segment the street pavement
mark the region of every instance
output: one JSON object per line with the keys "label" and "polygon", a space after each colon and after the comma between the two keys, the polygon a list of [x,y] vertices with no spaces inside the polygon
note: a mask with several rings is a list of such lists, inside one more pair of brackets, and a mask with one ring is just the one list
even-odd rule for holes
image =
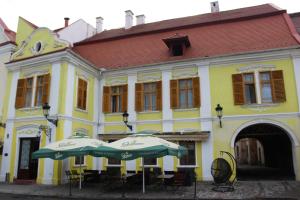
{"label": "street pavement", "polygon": [[[142,194],[140,185],[131,185],[126,187],[126,192],[121,185],[115,184],[111,185],[97,184],[93,184],[83,185],[82,190],[79,190],[77,186],[72,186],[72,197],[69,196],[69,185],[50,186],[44,185],[20,185],[0,183],[0,199],[2,200],[9,199],[7,200],[16,199],[29,199],[33,200],[38,199],[87,199],[85,200],[94,199],[136,199],[144,199],[142,200],[151,199],[194,199],[194,186],[186,187],[166,187],[154,185],[146,186],[146,193]],[[297,199],[300,200],[300,182],[296,181],[238,181],[235,185],[235,190],[232,192],[214,192],[212,182],[198,182],[196,193],[198,199],[269,199],[267,200],[276,199],[289,199],[293,200]]]}

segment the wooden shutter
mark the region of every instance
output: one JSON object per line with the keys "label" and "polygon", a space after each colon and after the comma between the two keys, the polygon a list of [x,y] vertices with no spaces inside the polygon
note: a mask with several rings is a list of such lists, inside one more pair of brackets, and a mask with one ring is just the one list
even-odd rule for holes
{"label": "wooden shutter", "polygon": [[278,70],[276,71],[271,71],[272,90],[272,94],[273,102],[282,102],[286,101],[285,87],[284,86],[283,72],[282,70]]}
{"label": "wooden shutter", "polygon": [[85,81],[83,80],[82,95],[82,109],[85,110],[86,110],[87,98],[87,81]]}
{"label": "wooden shutter", "polygon": [[232,77],[233,88],[234,102],[235,105],[243,105],[245,102],[244,94],[244,90],[243,75],[241,74],[233,74]]}
{"label": "wooden shutter", "polygon": [[179,100],[178,102],[179,94],[178,90],[179,92],[178,85],[178,80],[170,80],[170,107],[173,109],[178,108]]}
{"label": "wooden shutter", "polygon": [[193,87],[193,107],[198,108],[196,107],[200,107],[201,103],[200,94],[200,81],[199,77],[196,77],[192,79]]}
{"label": "wooden shutter", "polygon": [[82,108],[83,100],[82,98],[83,94],[82,96],[83,92],[83,80],[79,79],[78,80],[77,98],[77,108],[83,109]]}
{"label": "wooden shutter", "polygon": [[17,109],[19,108],[23,108],[25,106],[26,90],[26,79],[19,79],[18,81],[16,94],[15,107]]}
{"label": "wooden shutter", "polygon": [[104,113],[108,113],[111,112],[111,101],[110,103],[111,99],[110,101],[111,91],[111,87],[105,86],[103,88],[103,101],[102,110]]}
{"label": "wooden shutter", "polygon": [[143,83],[136,83],[135,86],[135,110],[138,112],[143,111],[143,92],[144,94],[143,87]]}
{"label": "wooden shutter", "polygon": [[162,81],[158,81],[157,84],[157,88],[156,93],[157,91],[156,97],[157,109],[155,110],[161,111],[162,109]]}
{"label": "wooden shutter", "polygon": [[47,74],[43,76],[43,87],[42,92],[43,90],[42,95],[42,104],[47,103],[49,103],[50,87],[50,74]]}
{"label": "wooden shutter", "polygon": [[127,111],[128,96],[128,86],[127,84],[122,86],[121,86],[123,90],[121,91],[123,92],[122,95],[122,112]]}

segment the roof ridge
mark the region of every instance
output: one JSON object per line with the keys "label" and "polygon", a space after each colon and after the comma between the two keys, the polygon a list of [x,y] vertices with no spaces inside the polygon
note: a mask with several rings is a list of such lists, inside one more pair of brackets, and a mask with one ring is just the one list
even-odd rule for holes
{"label": "roof ridge", "polygon": [[[136,25],[129,29],[119,28],[114,29],[106,30],[82,41],[76,43],[73,45],[77,45],[110,39],[115,39],[121,37],[127,37],[135,35],[167,30],[172,29],[177,29],[189,26],[201,25],[202,24],[218,23],[235,20],[242,20],[246,18],[251,18],[284,13],[287,11],[270,4],[263,4],[261,5],[241,8],[224,11],[212,13],[207,13],[196,15],[176,18],[163,20],[144,24]],[[155,25],[159,25],[154,28],[148,28]],[[175,26],[174,22],[179,22]],[[113,33],[116,32],[115,35],[107,33]]]}

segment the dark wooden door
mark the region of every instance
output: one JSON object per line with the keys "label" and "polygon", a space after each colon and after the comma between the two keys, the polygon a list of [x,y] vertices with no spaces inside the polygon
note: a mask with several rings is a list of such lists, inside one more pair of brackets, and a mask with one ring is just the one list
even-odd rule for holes
{"label": "dark wooden door", "polygon": [[38,163],[38,159],[33,159],[31,158],[33,152],[39,149],[39,146],[40,138],[21,138],[20,141],[19,161],[18,166],[18,179],[22,179],[33,180],[37,178]]}

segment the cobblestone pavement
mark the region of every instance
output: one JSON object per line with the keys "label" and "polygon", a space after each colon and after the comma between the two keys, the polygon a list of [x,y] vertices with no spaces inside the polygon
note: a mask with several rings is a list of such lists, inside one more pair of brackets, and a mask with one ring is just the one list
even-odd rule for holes
{"label": "cobblestone pavement", "polygon": [[[221,193],[212,191],[213,186],[211,182],[198,182],[197,187],[197,198],[202,199],[275,199],[279,198],[294,199],[300,199],[300,182],[296,181],[240,181],[235,184],[235,190],[232,192]],[[146,194],[142,194],[140,185],[126,187],[126,192],[124,193],[124,189],[121,185],[115,184],[111,185],[95,184],[90,184],[88,185],[84,185],[82,190],[80,190],[75,186],[72,187],[72,199],[118,199],[122,198],[133,199],[194,199],[194,186],[186,187],[164,187],[159,185],[146,187]],[[20,185],[0,183],[0,196],[6,195],[15,195],[32,196],[32,199],[37,199],[37,197],[58,198],[69,199],[69,185],[52,186],[40,185]]]}

